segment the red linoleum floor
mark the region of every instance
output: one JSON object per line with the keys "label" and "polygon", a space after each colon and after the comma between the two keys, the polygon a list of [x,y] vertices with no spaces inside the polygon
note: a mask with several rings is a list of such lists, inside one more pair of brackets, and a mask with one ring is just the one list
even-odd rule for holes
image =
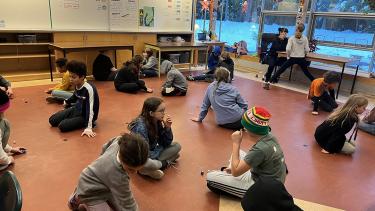
{"label": "red linoleum floor", "polygon": [[[16,165],[11,168],[19,179],[24,196],[23,211],[51,211],[68,210],[66,204],[68,197],[74,189],[81,171],[99,155],[103,143],[126,130],[126,124],[140,112],[144,98],[151,96],[159,96],[162,79],[147,79],[146,83],[155,90],[154,94],[141,93],[134,95],[116,92],[111,82],[96,83],[100,97],[100,113],[95,130],[98,135],[94,138],[80,137],[81,131],[62,134],[55,128],[51,128],[48,123],[49,116],[58,110],[61,106],[45,104],[45,90],[48,86],[15,88],[16,97],[11,103],[11,107],[5,115],[11,123],[11,145],[16,140],[16,146],[25,146],[28,150],[27,154],[16,158]],[[324,113],[317,117],[311,115],[311,105],[303,94],[280,88],[273,88],[269,91],[263,90],[258,82],[240,78],[236,78],[234,82],[250,105],[259,105],[268,108],[272,115],[271,124],[273,133],[277,136],[284,151],[290,174],[287,176],[286,187],[294,197],[351,211],[375,210],[375,138],[362,132],[358,133],[357,151],[352,157],[340,155],[326,155],[321,153],[313,138],[314,129],[328,114]],[[208,190],[205,184],[205,177],[200,174],[201,170],[215,169],[226,164],[231,150],[230,131],[217,127],[214,122],[213,114],[211,111],[202,124],[192,122],[189,118],[198,113],[207,83],[190,82],[187,97],[164,98],[167,106],[167,113],[171,115],[174,121],[172,126],[175,139],[182,144],[182,155],[176,169],[172,168],[168,169],[162,181],[154,181],[135,175],[131,176],[132,188],[141,210],[179,211],[188,210],[202,210],[209,211],[219,210],[219,197]],[[247,135],[241,147],[245,150],[255,143]]]}

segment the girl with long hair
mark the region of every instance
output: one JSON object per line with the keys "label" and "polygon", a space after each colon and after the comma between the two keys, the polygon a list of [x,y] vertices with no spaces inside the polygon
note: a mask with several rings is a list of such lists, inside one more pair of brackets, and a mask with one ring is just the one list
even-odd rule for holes
{"label": "girl with long hair", "polygon": [[[355,150],[355,141],[358,129],[359,115],[365,111],[368,104],[368,100],[363,96],[358,94],[354,94],[349,97],[346,103],[335,111],[321,124],[317,128],[315,132],[315,139],[322,149],[322,153],[336,153],[353,154]],[[348,140],[346,134],[351,131],[354,125],[355,125],[354,129]]]}
{"label": "girl with long hair", "polygon": [[227,69],[223,67],[219,67],[216,71],[215,76],[216,80],[209,85],[206,91],[201,108],[199,116],[190,120],[197,122],[201,122],[206,116],[208,112],[208,109],[212,106],[216,118],[216,122],[219,126],[230,129],[234,130],[238,130],[242,128],[241,119],[243,113],[247,110],[248,106],[247,102],[245,102],[240,93],[235,86],[230,83],[230,73]]}
{"label": "girl with long hair", "polygon": [[179,157],[181,148],[180,144],[176,142],[173,142],[173,135],[171,127],[172,123],[172,118],[166,114],[166,108],[165,104],[161,98],[153,97],[145,99],[141,114],[128,125],[128,129],[133,133],[141,135],[149,144],[150,150],[149,158],[144,167],[137,172],[142,175],[148,176],[154,179],[161,179],[164,175],[163,170],[174,163]]}

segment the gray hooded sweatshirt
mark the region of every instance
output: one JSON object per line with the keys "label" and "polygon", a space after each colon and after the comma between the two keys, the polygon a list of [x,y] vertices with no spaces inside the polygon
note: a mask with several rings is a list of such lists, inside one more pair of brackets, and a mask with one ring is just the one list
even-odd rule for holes
{"label": "gray hooded sweatshirt", "polygon": [[184,76],[180,71],[173,66],[173,63],[167,60],[166,60],[162,62],[161,67],[161,73],[166,73],[167,75],[167,79],[163,86],[163,88],[166,88],[175,87],[181,90],[187,91],[188,85],[188,84],[185,77]]}
{"label": "gray hooded sweatshirt", "polygon": [[290,57],[297,58],[304,58],[306,54],[310,51],[308,39],[303,34],[302,37],[299,39],[294,36],[288,39],[288,43],[286,47],[287,57],[290,58]]}
{"label": "gray hooded sweatshirt", "polygon": [[199,120],[202,121],[207,114],[208,110],[211,105],[215,113],[216,123],[219,125],[231,123],[235,122],[241,119],[243,114],[248,108],[248,104],[244,101],[236,87],[229,83],[222,82],[218,83],[219,82],[215,81],[209,85],[206,91],[202,106],[201,107],[201,111],[199,116]]}
{"label": "gray hooded sweatshirt", "polygon": [[81,172],[76,192],[81,201],[82,202],[88,205],[96,205],[108,201],[119,211],[134,211],[138,210],[136,202],[130,189],[130,178],[126,171],[122,167],[117,157],[118,151],[119,153],[118,137],[116,137],[103,146],[103,151],[101,156]]}

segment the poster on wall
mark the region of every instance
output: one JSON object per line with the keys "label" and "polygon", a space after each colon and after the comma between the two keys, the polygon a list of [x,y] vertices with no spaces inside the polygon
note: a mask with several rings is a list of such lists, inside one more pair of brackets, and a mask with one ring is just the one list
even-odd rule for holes
{"label": "poster on wall", "polygon": [[139,10],[139,26],[150,27],[154,27],[155,17],[155,7],[144,6],[143,8]]}
{"label": "poster on wall", "polygon": [[138,31],[138,0],[110,0],[110,30],[113,31],[123,31],[134,32]]}

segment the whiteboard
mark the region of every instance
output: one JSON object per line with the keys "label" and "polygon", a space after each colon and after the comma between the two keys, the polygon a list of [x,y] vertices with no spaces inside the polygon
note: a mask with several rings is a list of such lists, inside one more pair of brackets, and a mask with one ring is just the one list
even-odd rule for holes
{"label": "whiteboard", "polygon": [[144,32],[191,32],[192,30],[191,23],[192,25],[192,0],[139,0],[139,31]]}
{"label": "whiteboard", "polygon": [[51,30],[50,16],[49,5],[49,0],[0,0],[0,30]]}
{"label": "whiteboard", "polygon": [[108,0],[50,0],[50,5],[52,25],[52,30],[87,31],[109,31],[108,5],[109,6]]}
{"label": "whiteboard", "polygon": [[109,26],[111,31],[135,32],[138,32],[138,0],[110,0],[109,5],[109,18],[110,26]]}

